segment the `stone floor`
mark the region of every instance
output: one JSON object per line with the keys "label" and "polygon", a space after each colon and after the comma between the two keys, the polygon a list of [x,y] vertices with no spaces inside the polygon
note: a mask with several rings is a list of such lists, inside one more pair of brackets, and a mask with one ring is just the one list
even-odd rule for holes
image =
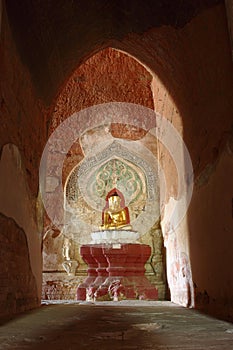
{"label": "stone floor", "polygon": [[233,350],[233,324],[217,320],[202,314],[194,310],[180,307],[169,302],[123,301],[119,302],[100,302],[96,303],[60,302],[43,304],[41,308],[21,315],[14,319],[0,323],[0,349],[18,349],[45,350],[50,349],[63,350],[96,349],[100,350],[111,349],[137,349],[190,350],[208,349],[215,350]]}

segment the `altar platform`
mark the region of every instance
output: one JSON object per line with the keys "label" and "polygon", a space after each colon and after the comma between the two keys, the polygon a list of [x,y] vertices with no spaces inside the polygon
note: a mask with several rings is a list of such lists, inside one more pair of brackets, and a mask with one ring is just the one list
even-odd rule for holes
{"label": "altar platform", "polygon": [[158,300],[158,291],[149,281],[145,275],[145,265],[151,254],[151,247],[148,245],[137,243],[119,243],[106,244],[108,243],[81,245],[80,252],[83,260],[88,266],[87,272],[88,274],[84,282],[79,285],[77,291],[77,300],[97,301],[100,300],[113,300],[115,301],[125,299],[154,300]]}

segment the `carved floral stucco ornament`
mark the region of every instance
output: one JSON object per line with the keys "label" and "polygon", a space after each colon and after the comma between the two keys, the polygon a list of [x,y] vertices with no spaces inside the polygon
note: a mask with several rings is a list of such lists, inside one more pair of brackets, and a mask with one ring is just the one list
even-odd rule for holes
{"label": "carved floral stucco ornament", "polygon": [[[131,223],[134,229],[140,232],[144,231],[147,225],[142,223],[145,222],[151,226],[150,220],[156,221],[159,215],[159,193],[157,184],[158,182],[156,168],[156,164],[151,165],[140,156],[128,149],[123,142],[114,142],[100,152],[90,157],[87,157],[80,165],[73,169],[66,184],[66,190],[65,207],[67,214],[67,222],[73,220],[86,223],[89,227],[90,232],[97,229],[101,223],[101,213],[105,203],[105,198],[110,189],[115,187],[123,193],[125,198],[125,203],[129,208]],[[146,220],[147,216],[151,219]]]}

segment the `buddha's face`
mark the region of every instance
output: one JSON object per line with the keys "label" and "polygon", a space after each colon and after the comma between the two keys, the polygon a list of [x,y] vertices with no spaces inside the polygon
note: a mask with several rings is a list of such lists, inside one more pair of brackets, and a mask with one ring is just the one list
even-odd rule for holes
{"label": "buddha's face", "polygon": [[112,210],[117,210],[121,208],[120,204],[121,200],[122,199],[118,196],[111,196],[109,199],[109,208]]}

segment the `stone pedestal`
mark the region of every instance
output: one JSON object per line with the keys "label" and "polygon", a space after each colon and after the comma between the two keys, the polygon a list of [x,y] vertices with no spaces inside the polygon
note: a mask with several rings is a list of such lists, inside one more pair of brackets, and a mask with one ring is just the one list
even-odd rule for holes
{"label": "stone pedestal", "polygon": [[[115,300],[124,299],[135,299],[158,300],[158,291],[149,281],[145,276],[145,264],[150,256],[151,252],[150,246],[143,244],[131,243],[123,243],[125,244],[97,245],[86,245],[81,247],[81,255],[83,259],[88,265],[88,273],[91,269],[91,276],[89,275],[82,284],[78,286],[77,295],[77,300],[96,300],[111,299]],[[93,271],[95,268],[95,277]]]}
{"label": "stone pedestal", "polygon": [[89,286],[93,284],[96,279],[98,274],[97,272],[98,264],[96,260],[92,255],[91,250],[91,246],[89,245],[82,245],[80,249],[80,253],[84,262],[88,265],[87,274],[88,274],[85,280],[78,286],[77,295],[77,300],[86,300],[87,293]]}
{"label": "stone pedestal", "polygon": [[97,269],[96,267],[97,276],[93,282],[88,286],[87,291],[87,300],[93,300],[93,296],[98,289],[105,281],[108,276],[108,272],[107,270],[108,266],[108,262],[105,255],[103,253],[102,246],[96,246],[91,246],[90,251],[93,258],[94,258],[98,265]]}

